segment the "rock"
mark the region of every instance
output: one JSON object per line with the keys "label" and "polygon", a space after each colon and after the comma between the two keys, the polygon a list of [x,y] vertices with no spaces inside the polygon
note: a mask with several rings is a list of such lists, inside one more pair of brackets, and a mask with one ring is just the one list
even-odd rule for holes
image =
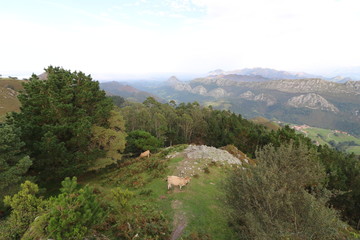
{"label": "rock", "polygon": [[296,96],[288,100],[287,105],[292,107],[301,108],[319,109],[320,110],[335,112],[335,113],[339,112],[339,109],[335,106],[326,100],[326,99],[319,95],[314,93],[308,93],[310,94]]}

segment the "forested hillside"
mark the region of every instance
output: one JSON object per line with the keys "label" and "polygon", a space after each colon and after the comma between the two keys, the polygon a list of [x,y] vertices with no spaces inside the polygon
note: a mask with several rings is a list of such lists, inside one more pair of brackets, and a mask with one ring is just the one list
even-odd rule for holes
{"label": "forested hillside", "polygon": [[[46,69],[47,80],[40,80],[35,74],[24,85],[24,91],[17,96],[21,104],[20,112],[10,114],[4,123],[0,125],[0,191],[1,203],[0,236],[5,239],[190,239],[359,239],[360,193],[360,161],[357,156],[336,151],[325,145],[317,146],[308,138],[287,126],[272,130],[248,120],[233,112],[202,106],[198,102],[188,103],[161,103],[149,96],[143,103],[128,102],[120,97],[109,98],[88,75],[51,66]],[[180,190],[177,186],[167,189],[166,178],[172,175],[191,177],[191,181]],[[195,156],[189,152],[189,143],[207,149],[205,145],[213,147],[214,157],[204,153]],[[225,164],[215,160],[215,147],[239,160]],[[137,157],[146,150],[150,150],[151,156],[145,158]]]}
{"label": "forested hillside", "polygon": [[[275,120],[296,124],[305,124],[316,127],[322,128],[335,129],[348,132],[356,136],[360,136],[360,132],[359,128],[360,120],[359,114],[360,108],[359,82],[355,81],[348,81],[345,83],[336,83],[317,78],[303,79],[290,79],[270,80],[264,81],[260,79],[254,81],[246,76],[236,75],[238,78],[231,75],[218,75],[194,79],[188,82],[183,82],[172,76],[167,82],[167,85],[158,87],[148,88],[146,90],[168,101],[173,100],[180,102],[189,102],[196,101],[203,105],[211,105],[217,109],[225,109],[241,114],[247,118],[252,118],[260,116]],[[241,77],[242,81],[237,80]]]}

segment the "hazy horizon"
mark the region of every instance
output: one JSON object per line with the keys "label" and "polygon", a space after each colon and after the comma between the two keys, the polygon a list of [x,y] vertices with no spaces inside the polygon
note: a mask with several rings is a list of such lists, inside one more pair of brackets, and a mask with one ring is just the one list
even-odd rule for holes
{"label": "hazy horizon", "polygon": [[360,34],[356,29],[360,22],[359,2],[355,0],[270,0],[219,0],[129,0],[121,1],[109,0],[101,1],[39,0],[23,1],[8,1],[1,3],[0,16],[0,24],[3,36],[0,41],[0,74],[6,76],[29,77],[32,73],[39,74],[49,65],[58,66],[91,74],[97,80],[133,79],[142,78],[149,79],[167,75],[202,76],[215,69],[232,70],[259,67],[294,72],[305,72],[311,74],[330,76],[353,74],[360,77]]}

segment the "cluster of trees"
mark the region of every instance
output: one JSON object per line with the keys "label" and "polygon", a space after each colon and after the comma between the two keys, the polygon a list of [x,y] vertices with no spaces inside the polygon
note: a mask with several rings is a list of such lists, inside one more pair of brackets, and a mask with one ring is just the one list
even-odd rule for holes
{"label": "cluster of trees", "polygon": [[277,138],[276,134],[270,135],[271,132],[267,131],[263,126],[255,124],[230,111],[215,110],[211,107],[202,107],[196,102],[187,104],[183,103],[178,105],[173,101],[163,104],[150,97],[142,103],[129,103],[120,109],[121,114],[124,116],[126,124],[126,130],[130,135],[130,132],[137,130],[147,131],[163,142],[165,146],[183,143],[189,143],[204,144],[218,147],[233,144],[243,151],[249,154],[254,154],[257,147],[264,145],[270,141],[270,138]]}

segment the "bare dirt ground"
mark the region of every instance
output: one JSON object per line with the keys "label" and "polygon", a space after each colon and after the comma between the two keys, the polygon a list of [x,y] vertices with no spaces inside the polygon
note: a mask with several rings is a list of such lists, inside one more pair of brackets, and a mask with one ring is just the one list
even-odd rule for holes
{"label": "bare dirt ground", "polygon": [[170,240],[176,240],[181,236],[183,231],[187,225],[188,223],[187,216],[186,218],[186,214],[183,210],[182,212],[182,205],[183,205],[182,201],[178,200],[173,200],[171,205],[175,212],[174,215],[174,219],[173,223],[174,229],[171,235]]}

